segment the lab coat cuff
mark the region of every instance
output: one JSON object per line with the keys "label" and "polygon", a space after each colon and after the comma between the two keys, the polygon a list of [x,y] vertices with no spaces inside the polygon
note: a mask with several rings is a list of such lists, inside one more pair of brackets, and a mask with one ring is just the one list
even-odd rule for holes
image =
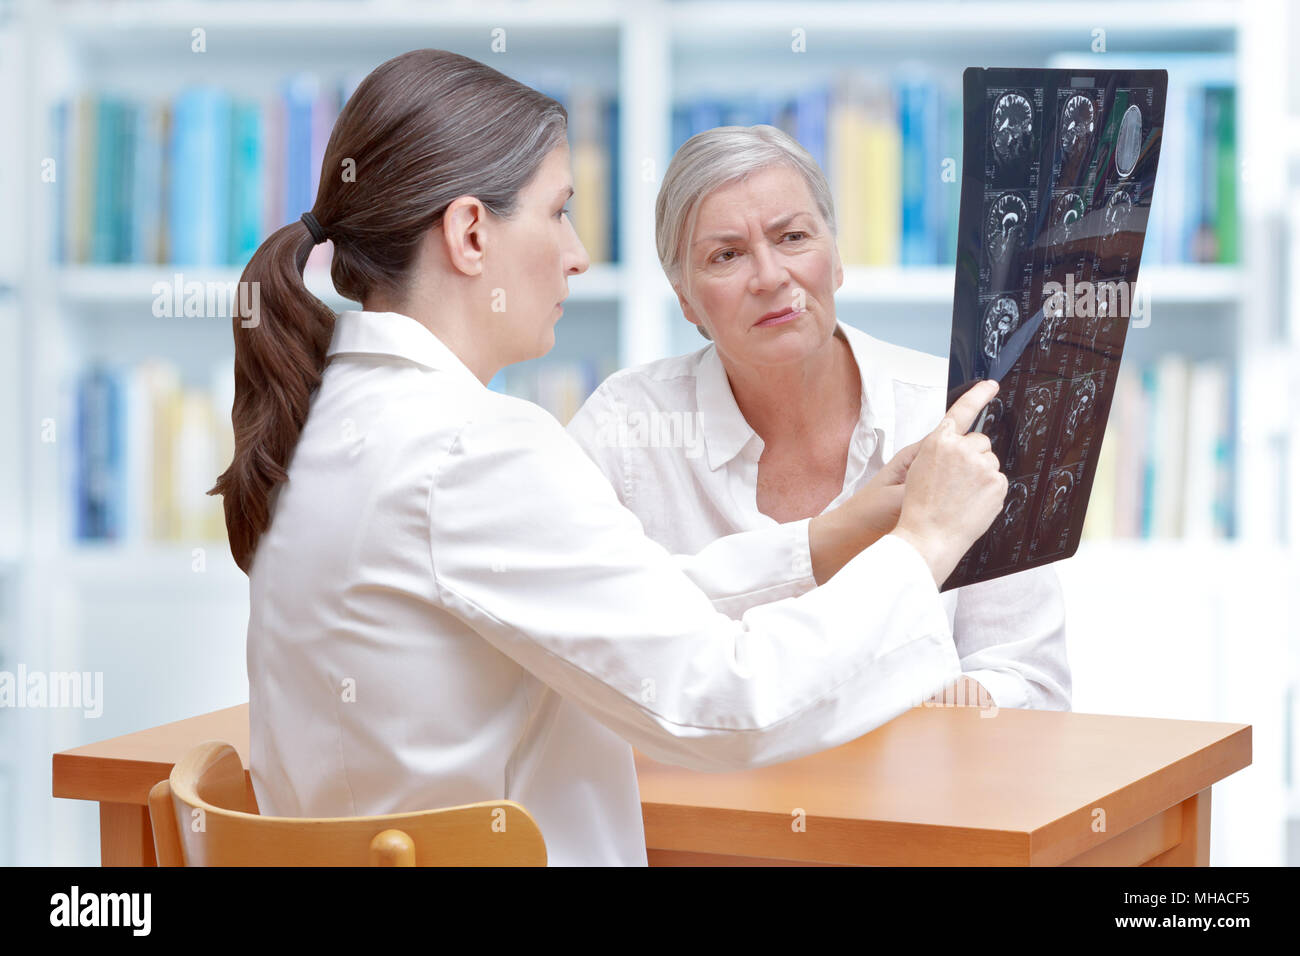
{"label": "lab coat cuff", "polygon": [[1000,708],[1027,708],[1029,703],[1025,680],[1018,675],[996,670],[984,669],[977,669],[964,672],[966,676],[978,681],[988,692],[996,706]]}
{"label": "lab coat cuff", "polygon": [[925,605],[917,609],[921,632],[940,637],[951,665],[950,670],[955,675],[960,673],[959,657],[954,643],[950,622],[931,568],[915,547],[901,537],[890,534],[883,537],[853,559],[851,563],[868,560],[889,569],[885,573],[892,577],[896,589],[908,588]]}
{"label": "lab coat cuff", "polygon": [[812,569],[810,539],[810,519],[802,519],[781,525],[783,531],[789,535],[789,557],[791,572],[791,582],[799,585],[804,589],[811,589],[817,585]]}

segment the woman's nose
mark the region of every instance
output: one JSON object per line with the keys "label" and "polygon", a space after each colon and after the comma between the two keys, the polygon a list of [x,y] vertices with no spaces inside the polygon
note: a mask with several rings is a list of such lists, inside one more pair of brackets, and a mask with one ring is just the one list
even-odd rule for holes
{"label": "woman's nose", "polygon": [[786,280],[788,274],[780,257],[765,244],[760,244],[755,247],[753,255],[754,268],[749,281],[750,291],[756,293],[767,291],[780,287]]}
{"label": "woman's nose", "polygon": [[571,228],[572,244],[565,257],[567,275],[574,275],[581,274],[587,271],[590,265],[590,258],[584,245],[575,230]]}

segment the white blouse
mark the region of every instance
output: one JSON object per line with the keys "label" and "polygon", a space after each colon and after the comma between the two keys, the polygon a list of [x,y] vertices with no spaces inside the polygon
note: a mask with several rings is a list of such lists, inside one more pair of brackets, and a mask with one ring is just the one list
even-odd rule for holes
{"label": "white blouse", "polygon": [[352,311],[339,315],[321,381],[250,570],[250,616],[247,641],[252,781],[263,814],[299,816],[373,815],[510,798],[526,806],[540,826],[552,865],[647,863],[632,746],[658,760],[713,772],[762,766],[837,746],[877,727],[956,678],[960,665],[937,589],[923,558],[904,540],[890,535],[852,560],[832,581],[799,598],[752,607],[736,620],[709,603],[762,601],[807,576],[806,523],[753,536],[766,546],[737,553],[732,542],[678,559],[647,537],[603,476],[553,418],[532,404],[490,391],[428,329],[403,314]]}
{"label": "white blouse", "polygon": [[[610,480],[623,503],[641,519],[647,534],[673,552],[694,553],[743,532],[768,532],[801,527],[806,536],[806,521],[782,525],[757,509],[758,464],[765,444],[741,414],[714,345],[698,351],[614,373],[592,394],[567,429]],[[1057,575],[1050,565],[944,592],[941,596],[965,673],[981,682],[998,707],[1070,710],[1071,679],[1066,652],[1064,602]],[[869,481],[899,449],[922,438],[936,426],[946,410],[947,360],[887,343],[842,322],[837,325],[857,361],[862,385],[860,419],[851,441],[842,491],[826,508],[837,507]],[[759,601],[801,594],[816,586],[809,563],[805,572],[757,596],[741,595],[714,605],[736,617]],[[887,600],[891,585],[884,580],[873,583],[872,594]]]}

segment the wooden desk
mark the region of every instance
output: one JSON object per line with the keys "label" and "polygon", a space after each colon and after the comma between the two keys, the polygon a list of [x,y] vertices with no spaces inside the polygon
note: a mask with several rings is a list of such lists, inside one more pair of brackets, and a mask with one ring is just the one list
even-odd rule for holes
{"label": "wooden desk", "polygon": [[[693,772],[636,756],[650,865],[859,864],[894,865],[1208,865],[1211,784],[1252,763],[1250,725],[1002,709],[989,718],[973,707],[915,708],[872,733],[833,750],[761,770],[720,774]],[[53,796],[99,801],[103,865],[153,865],[155,861],[147,804],[148,789],[193,745],[212,738],[233,744],[248,767],[248,705],[241,705],[53,755]]]}

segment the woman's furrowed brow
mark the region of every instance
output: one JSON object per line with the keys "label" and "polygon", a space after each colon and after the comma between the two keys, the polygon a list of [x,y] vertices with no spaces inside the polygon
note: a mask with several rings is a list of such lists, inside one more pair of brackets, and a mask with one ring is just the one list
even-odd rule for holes
{"label": "woman's furrowed brow", "polygon": [[[781,215],[769,222],[764,231],[772,232],[783,228],[801,217],[807,216],[811,218],[811,214],[802,210]],[[727,232],[723,233],[715,233],[702,237],[695,241],[695,245],[713,242],[733,242],[745,238],[742,234],[735,232]]]}

